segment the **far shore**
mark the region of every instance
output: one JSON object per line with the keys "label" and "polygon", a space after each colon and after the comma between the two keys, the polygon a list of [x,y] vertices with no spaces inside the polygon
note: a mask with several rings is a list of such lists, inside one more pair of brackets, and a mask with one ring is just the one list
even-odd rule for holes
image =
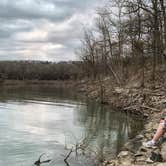
{"label": "far shore", "polygon": [[2,80],[4,81],[0,81],[0,86],[36,86],[34,85],[39,86],[49,86],[64,87],[68,88],[73,87],[76,85],[77,81],[73,80]]}

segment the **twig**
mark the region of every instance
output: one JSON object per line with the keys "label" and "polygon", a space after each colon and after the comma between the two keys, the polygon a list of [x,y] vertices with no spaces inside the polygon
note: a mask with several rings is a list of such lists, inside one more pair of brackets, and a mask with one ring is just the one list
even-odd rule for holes
{"label": "twig", "polygon": [[51,160],[40,161],[42,156],[46,154],[44,153],[40,155],[38,160],[34,163],[34,165],[39,166],[44,163],[47,163],[51,161]]}
{"label": "twig", "polygon": [[70,156],[73,151],[73,147],[65,158],[64,161],[65,162],[67,166],[69,166],[68,162],[67,161],[67,160]]}
{"label": "twig", "polygon": [[46,154],[44,153],[40,155],[38,159],[34,164],[34,165],[39,166],[40,166],[41,162],[42,161],[40,161],[42,156]]}

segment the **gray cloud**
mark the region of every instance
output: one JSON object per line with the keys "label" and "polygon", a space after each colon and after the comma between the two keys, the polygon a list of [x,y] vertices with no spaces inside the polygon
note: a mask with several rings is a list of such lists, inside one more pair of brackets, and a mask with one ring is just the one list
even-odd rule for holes
{"label": "gray cloud", "polygon": [[0,20],[1,24],[0,29],[0,60],[49,60],[53,61],[68,60],[73,60],[78,59],[74,53],[74,49],[79,46],[82,35],[82,25],[85,24],[88,26],[92,26],[92,22],[94,15],[94,11],[95,7],[105,3],[98,0],[45,0],[19,0],[15,1],[11,0],[0,0]]}
{"label": "gray cloud", "polygon": [[1,0],[0,3],[0,16],[1,18],[12,19],[18,19],[16,18],[23,19],[50,19],[56,21],[61,21],[70,17],[71,17],[74,12],[79,10],[80,11],[86,10],[87,8],[94,0],[89,1],[89,0],[80,1],[78,0],[19,0],[15,1],[9,0]]}
{"label": "gray cloud", "polygon": [[63,9],[59,8],[56,6],[54,4],[42,1],[32,0],[27,1],[25,0],[11,1],[8,0],[4,1],[0,1],[0,8],[1,8],[0,12],[0,16],[1,18],[12,19],[48,19],[61,20],[72,14],[72,11],[70,14],[69,10],[64,11]]}

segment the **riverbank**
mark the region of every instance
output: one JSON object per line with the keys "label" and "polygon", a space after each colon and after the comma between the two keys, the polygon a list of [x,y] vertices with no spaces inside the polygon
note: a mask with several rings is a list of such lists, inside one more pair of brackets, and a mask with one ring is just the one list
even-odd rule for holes
{"label": "riverbank", "polygon": [[0,85],[3,86],[13,86],[11,87],[16,86],[47,86],[58,87],[56,88],[61,87],[68,88],[72,87],[71,88],[76,86],[77,84],[78,83],[72,80],[67,80],[63,81],[59,80],[4,80],[0,82]]}
{"label": "riverbank", "polygon": [[154,133],[154,130],[157,129],[158,124],[161,118],[166,116],[166,72],[164,66],[158,69],[156,76],[155,87],[153,81],[151,81],[150,71],[145,71],[145,86],[141,88],[141,80],[138,74],[134,76],[129,78],[123,86],[118,86],[113,82],[111,78],[105,78],[101,81],[87,81],[81,88],[84,93],[89,97],[101,102],[101,96],[102,98],[102,102],[108,104],[112,105],[117,108],[126,112],[132,113],[138,115],[139,118],[145,118],[145,127],[143,131],[133,139],[126,143],[124,147],[115,160],[109,161],[105,161],[101,166],[126,166],[133,165],[131,166],[144,165],[162,166],[166,165],[166,143],[162,141],[156,149],[149,149],[142,146],[143,142],[145,142],[151,139]]}
{"label": "riverbank", "polygon": [[163,138],[155,149],[151,148],[147,148],[143,146],[143,143],[146,142],[151,139],[154,133],[154,132],[158,125],[159,121],[163,114],[166,114],[166,109],[162,109],[164,110],[160,113],[159,114],[155,114],[149,118],[147,122],[143,131],[141,131],[141,133],[131,140],[127,142],[124,146],[121,151],[115,159],[110,161],[106,161],[101,164],[101,166],[140,166],[140,165],[144,166],[148,165],[153,166],[165,166],[166,164],[166,146],[165,137]]}
{"label": "riverbank", "polygon": [[[138,115],[138,118],[145,118],[145,127],[143,131],[135,138],[126,143],[124,147],[115,160],[103,162],[102,166],[127,166],[131,165],[135,166],[140,165],[147,165],[162,166],[166,165],[166,143],[160,144],[157,149],[149,149],[142,146],[143,142],[150,140],[153,135],[156,128],[161,118],[166,115],[166,89],[164,84],[160,82],[161,85],[157,84],[155,90],[150,87],[143,88],[134,86],[135,87],[130,87],[127,85],[123,87],[112,86],[109,90],[109,84],[110,80],[105,78],[103,85],[105,88],[105,95],[104,102],[112,105],[124,111]],[[82,91],[86,91],[87,96],[94,99],[99,101],[100,91],[99,84],[97,88],[97,82],[92,84],[90,83],[86,85],[88,87],[82,89]],[[152,154],[163,157],[161,159],[155,158]]]}

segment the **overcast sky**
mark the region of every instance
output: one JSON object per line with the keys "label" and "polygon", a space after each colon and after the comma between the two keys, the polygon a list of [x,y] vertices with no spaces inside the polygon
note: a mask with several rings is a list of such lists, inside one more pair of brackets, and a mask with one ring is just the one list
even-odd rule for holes
{"label": "overcast sky", "polygon": [[88,26],[92,26],[95,15],[95,11],[96,7],[100,7],[104,4],[104,0],[0,0],[0,60],[43,60],[52,61],[75,60],[78,58],[74,53],[75,48],[79,46],[82,33],[83,25]]}

